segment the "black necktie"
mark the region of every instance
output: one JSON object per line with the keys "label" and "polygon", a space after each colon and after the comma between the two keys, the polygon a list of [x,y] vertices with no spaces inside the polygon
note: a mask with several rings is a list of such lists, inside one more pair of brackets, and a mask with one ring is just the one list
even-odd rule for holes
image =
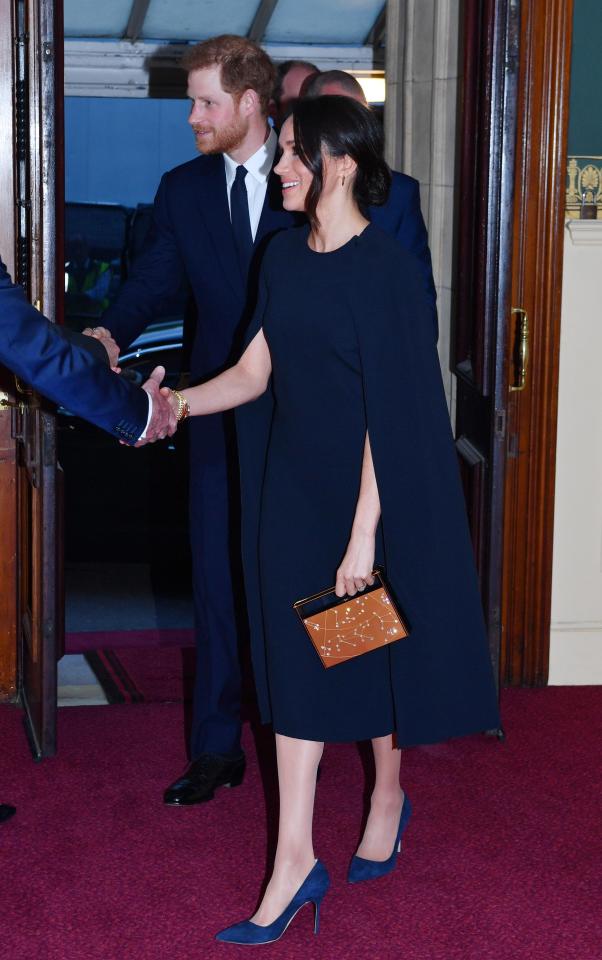
{"label": "black necktie", "polygon": [[244,181],[248,171],[243,165],[239,165],[236,169],[235,179],[231,189],[230,201],[232,226],[241,272],[246,283],[253,246],[253,240],[250,222],[248,196]]}

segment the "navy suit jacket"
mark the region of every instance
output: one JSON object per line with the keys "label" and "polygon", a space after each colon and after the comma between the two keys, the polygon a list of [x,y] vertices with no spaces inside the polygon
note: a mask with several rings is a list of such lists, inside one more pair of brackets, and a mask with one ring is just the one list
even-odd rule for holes
{"label": "navy suit jacket", "polygon": [[213,375],[238,358],[243,336],[255,303],[260,260],[265,246],[274,233],[294,225],[300,219],[282,209],[280,179],[270,174],[263,210],[257,230],[249,277],[243,279],[238,263],[229,213],[223,155],[199,157],[170,171],[163,176],[155,199],[152,224],[147,241],[116,301],[104,314],[103,321],[122,348],[132,342],[157,316],[162,304],[177,292],[184,277],[188,278],[197,307],[197,325],[191,351],[190,370],[195,380]]}
{"label": "navy suit jacket", "polygon": [[[238,358],[247,326],[255,306],[259,267],[266,244],[275,233],[303,222],[303,217],[282,209],[280,179],[271,173],[255,241],[254,252],[247,283],[240,274],[231,226],[223,155],[199,156],[163,175],[155,200],[152,226],[146,243],[116,301],[104,314],[103,321],[123,350],[157,317],[162,304],[177,292],[184,277],[188,278],[197,306],[197,328],[192,347],[190,370],[195,381],[213,375]],[[371,219],[387,232],[393,234],[407,250],[416,256],[434,302],[434,288],[427,234],[420,210],[418,183],[406,175],[394,173],[390,198],[383,207],[370,209]]]}
{"label": "navy suit jacket", "polygon": [[437,331],[436,292],[433,275],[431,256],[428,244],[428,235],[421,210],[419,184],[414,178],[396,171],[392,171],[392,181],[388,199],[384,205],[370,208],[370,220],[383,230],[396,238],[404,249],[415,256],[424,279],[432,310],[436,333]]}
{"label": "navy suit jacket", "polygon": [[144,431],[148,415],[149,403],[146,393],[113,373],[108,366],[94,357],[94,350],[85,349],[69,341],[60,330],[29,304],[21,287],[13,283],[4,265],[0,259],[0,362],[45,396],[128,443],[134,443]]}

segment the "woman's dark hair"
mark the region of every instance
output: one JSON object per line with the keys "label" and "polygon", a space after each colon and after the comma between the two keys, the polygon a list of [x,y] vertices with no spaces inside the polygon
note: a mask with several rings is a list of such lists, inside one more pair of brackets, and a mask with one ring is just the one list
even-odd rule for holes
{"label": "woman's dark hair", "polygon": [[358,206],[364,213],[370,205],[381,205],[386,201],[391,183],[391,173],[383,157],[383,135],[380,122],[370,109],[349,97],[341,96],[322,96],[312,99],[303,99],[295,102],[292,111],[295,145],[299,157],[314,176],[306,198],[306,211],[312,227],[320,225],[316,212],[323,185],[323,151],[333,157],[349,156],[355,161],[357,168],[353,186],[353,196]]}

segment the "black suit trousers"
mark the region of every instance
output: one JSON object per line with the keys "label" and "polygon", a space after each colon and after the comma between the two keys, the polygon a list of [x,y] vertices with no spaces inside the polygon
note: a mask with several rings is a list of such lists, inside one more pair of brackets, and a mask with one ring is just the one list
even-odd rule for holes
{"label": "black suit trousers", "polygon": [[197,660],[190,748],[192,760],[204,753],[234,755],[240,752],[241,674],[239,660],[239,646],[248,636],[240,555],[240,497],[238,464],[233,414],[224,414],[190,419],[190,532],[192,555]]}

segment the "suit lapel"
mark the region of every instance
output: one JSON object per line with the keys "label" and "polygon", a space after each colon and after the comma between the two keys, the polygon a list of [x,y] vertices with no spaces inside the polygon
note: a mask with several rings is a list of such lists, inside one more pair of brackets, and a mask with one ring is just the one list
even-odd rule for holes
{"label": "suit lapel", "polygon": [[207,162],[199,180],[198,204],[217,257],[229,281],[243,296],[244,292],[243,281],[241,276],[231,224],[227,195],[224,158],[221,154],[205,158]]}
{"label": "suit lapel", "polygon": [[[197,198],[198,208],[204,221],[215,252],[216,257],[231,285],[241,296],[245,296],[245,284],[241,276],[232,229],[228,204],[224,161],[222,155],[206,156],[200,177]],[[254,244],[254,250],[263,245],[264,240],[276,231],[296,225],[302,218],[283,210],[280,180],[272,171],[269,176],[265,198]]]}

